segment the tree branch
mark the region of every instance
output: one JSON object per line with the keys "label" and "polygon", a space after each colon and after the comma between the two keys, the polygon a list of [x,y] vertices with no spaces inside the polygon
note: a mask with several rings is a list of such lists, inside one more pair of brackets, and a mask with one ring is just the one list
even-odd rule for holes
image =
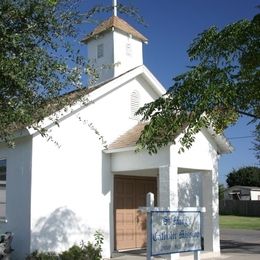
{"label": "tree branch", "polygon": [[239,110],[236,110],[236,112],[242,115],[247,115],[245,116],[251,117],[255,119],[260,119],[260,117],[256,115],[243,111]]}

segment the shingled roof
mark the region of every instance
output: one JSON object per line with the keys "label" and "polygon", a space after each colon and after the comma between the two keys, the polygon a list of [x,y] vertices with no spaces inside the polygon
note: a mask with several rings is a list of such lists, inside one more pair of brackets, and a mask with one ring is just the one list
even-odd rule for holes
{"label": "shingled roof", "polygon": [[113,142],[108,146],[108,149],[111,150],[124,148],[129,147],[135,147],[138,140],[140,136],[142,131],[147,123],[142,123],[140,122],[132,128],[120,136]]}
{"label": "shingled roof", "polygon": [[82,42],[87,43],[92,39],[96,37],[100,34],[104,33],[110,29],[114,28],[120,31],[122,31],[128,34],[130,34],[135,38],[142,41],[142,42],[146,42],[149,40],[148,39],[131,26],[125,21],[117,16],[112,16],[107,20],[103,21],[99,26],[94,29],[94,31],[87,35],[82,41]]}
{"label": "shingled roof", "polygon": [[[121,135],[115,140],[107,146],[108,151],[113,151],[122,149],[127,148],[131,148],[136,147],[138,141],[141,135],[144,128],[148,123],[149,122],[139,122],[139,123]],[[217,135],[212,129],[208,128],[207,130],[216,143],[218,147],[218,151],[221,153],[227,153],[232,152],[233,148],[224,135]],[[187,124],[185,124],[176,135],[173,139],[177,138],[187,126]]]}
{"label": "shingled roof", "polygon": [[[115,140],[110,144],[108,146],[108,150],[115,150],[119,149],[132,147],[136,147],[138,141],[141,135],[143,130],[144,130],[145,126],[149,124],[149,122],[139,122],[139,123],[121,135]],[[187,124],[185,124],[173,138],[174,140],[187,126]]]}

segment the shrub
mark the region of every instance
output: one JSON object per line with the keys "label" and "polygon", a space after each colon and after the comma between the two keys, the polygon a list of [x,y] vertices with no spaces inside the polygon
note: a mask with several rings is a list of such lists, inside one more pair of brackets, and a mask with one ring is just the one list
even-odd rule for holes
{"label": "shrub", "polygon": [[94,235],[94,240],[95,240],[94,244],[90,242],[87,243],[87,245],[82,241],[80,245],[81,246],[76,245],[72,246],[68,250],[58,254],[54,252],[40,252],[36,250],[27,257],[26,260],[101,260],[102,258],[102,246],[104,241],[104,237],[101,232],[97,231],[96,231]]}
{"label": "shrub", "polygon": [[88,259],[87,254],[87,252],[84,243],[82,242],[81,246],[79,246],[75,245],[70,248],[66,251],[63,252],[59,255],[61,260],[84,260]]}
{"label": "shrub", "polygon": [[54,252],[40,252],[37,250],[33,252],[27,257],[26,256],[26,260],[59,260],[59,256]]}
{"label": "shrub", "polygon": [[88,242],[87,247],[86,245],[87,254],[89,258],[87,259],[92,260],[101,260],[102,258],[102,247],[104,240],[104,236],[98,231],[96,231],[94,235],[95,242],[94,245],[92,243]]}

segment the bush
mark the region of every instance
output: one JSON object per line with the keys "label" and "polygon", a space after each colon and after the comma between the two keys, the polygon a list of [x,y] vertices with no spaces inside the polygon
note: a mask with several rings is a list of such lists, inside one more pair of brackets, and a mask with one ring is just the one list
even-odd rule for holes
{"label": "bush", "polygon": [[87,253],[89,258],[87,259],[92,260],[101,260],[102,258],[102,246],[104,241],[104,237],[101,233],[97,231],[94,235],[95,243],[94,245],[91,243],[89,241],[86,247]]}
{"label": "bush", "polygon": [[37,250],[33,252],[25,259],[28,260],[59,260],[59,256],[54,252],[40,252]]}
{"label": "bush", "polygon": [[66,251],[62,252],[60,255],[60,259],[63,260],[84,260],[88,259],[87,255],[87,251],[86,251],[84,243],[82,241],[82,245],[80,246],[75,245],[70,248]]}
{"label": "bush", "polygon": [[87,245],[82,241],[80,245],[81,246],[76,245],[72,246],[68,250],[58,254],[54,252],[41,252],[37,251],[37,250],[30,254],[26,259],[29,260],[101,260],[102,258],[102,246],[104,241],[104,237],[101,232],[96,231],[94,235],[94,240],[95,240],[94,244],[90,242],[87,243]]}

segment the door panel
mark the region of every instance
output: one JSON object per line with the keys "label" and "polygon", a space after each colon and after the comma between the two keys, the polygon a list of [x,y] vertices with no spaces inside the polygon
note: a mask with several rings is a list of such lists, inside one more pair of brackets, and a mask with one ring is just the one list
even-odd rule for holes
{"label": "door panel", "polygon": [[116,234],[117,248],[133,248],[135,244],[135,235],[134,237],[135,229],[135,212],[134,208],[135,184],[134,180],[130,180],[116,179],[115,182],[115,206],[116,210],[115,214],[116,224]]}
{"label": "door panel", "polygon": [[[157,193],[156,188],[156,179],[151,179],[146,180],[138,180],[136,183],[136,204],[137,208],[141,206],[146,206],[146,195],[148,192],[152,192],[156,196]],[[136,248],[142,248],[146,247],[146,221],[147,217],[146,213],[138,211],[137,209],[136,215],[137,213],[136,233]]]}
{"label": "door panel", "polygon": [[115,246],[117,250],[139,248],[144,248],[146,245],[146,214],[139,211],[138,208],[146,205],[146,194],[149,192],[153,192],[156,197],[157,191],[157,185],[156,178],[141,178],[125,176],[115,176],[115,189],[114,195],[115,217]]}

